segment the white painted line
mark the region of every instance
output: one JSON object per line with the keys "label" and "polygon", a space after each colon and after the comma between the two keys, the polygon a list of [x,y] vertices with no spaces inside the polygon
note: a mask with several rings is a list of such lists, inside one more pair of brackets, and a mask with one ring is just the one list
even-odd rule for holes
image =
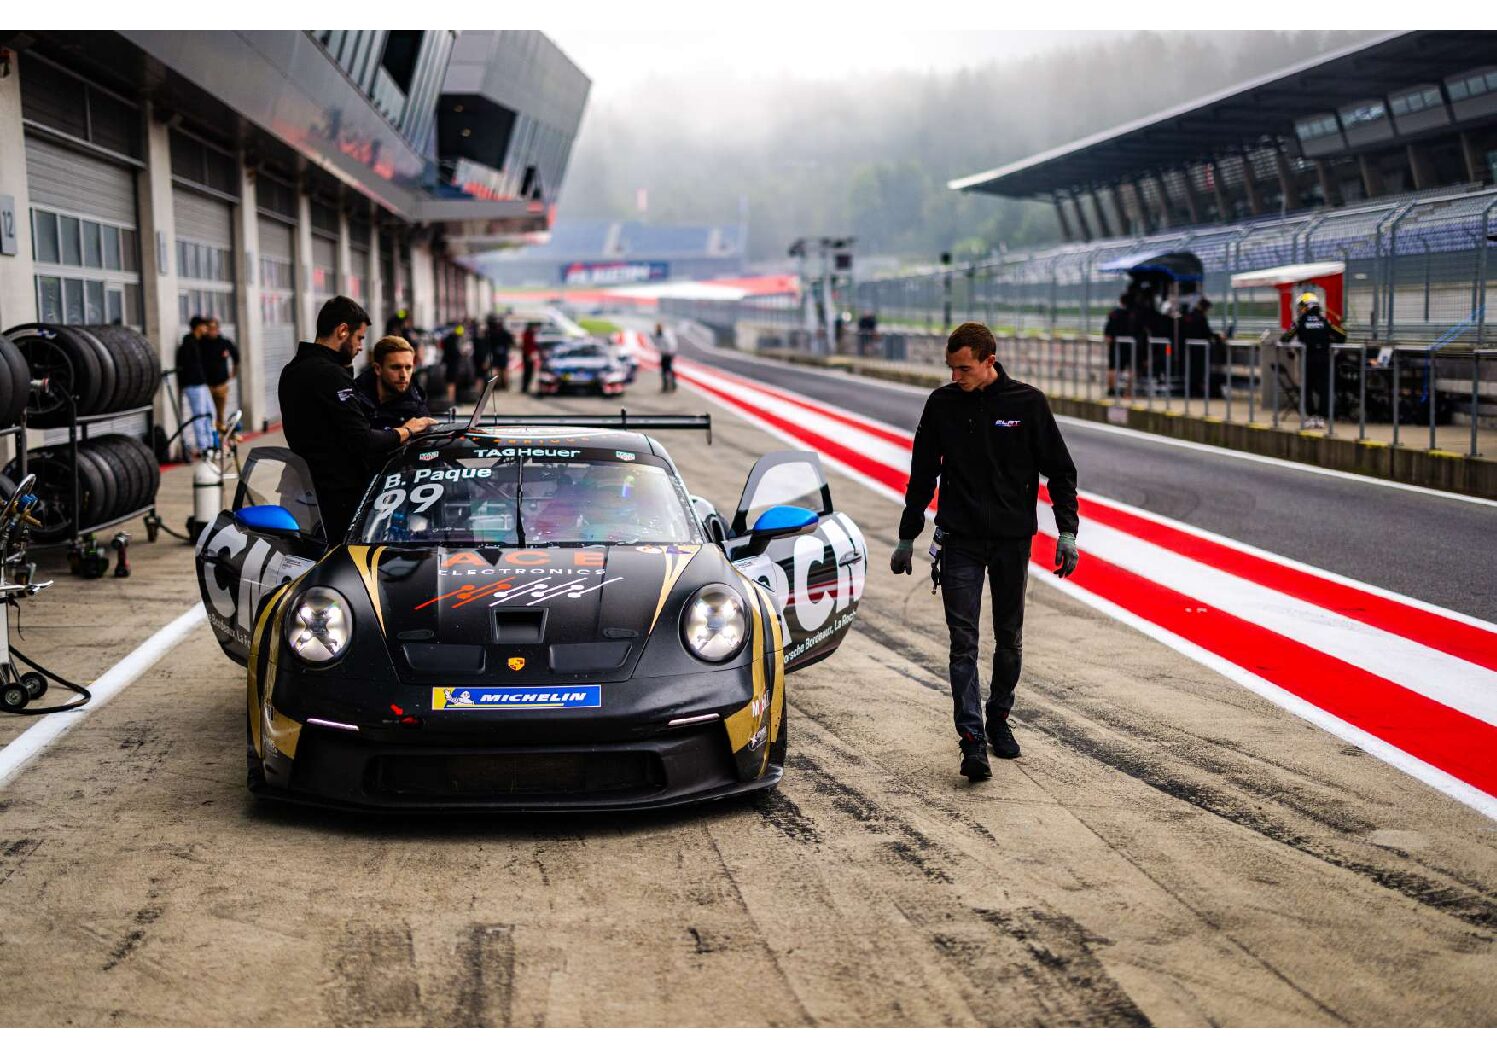
{"label": "white painted line", "polygon": [[44,715],[0,752],[0,788],[4,787],[34,758],[93,711],[103,706],[127,688],[189,634],[205,617],[205,607],[200,602],[159,630],[90,685],[91,700],[86,706],[67,712]]}
{"label": "white painted line", "polygon": [[1258,676],[1170,632],[1079,586],[1055,576],[1051,571],[1031,563],[1031,574],[1057,590],[1119,621],[1208,668],[1301,718],[1488,817],[1497,821],[1497,798],[1468,784],[1286,691]]}

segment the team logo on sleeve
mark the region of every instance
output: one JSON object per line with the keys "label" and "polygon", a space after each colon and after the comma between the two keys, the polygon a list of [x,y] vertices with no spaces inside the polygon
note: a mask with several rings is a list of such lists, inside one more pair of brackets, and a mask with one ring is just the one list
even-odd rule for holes
{"label": "team logo on sleeve", "polygon": [[994,422],[995,427],[1009,429],[1016,428],[1022,425],[1022,420],[1009,420],[999,419]]}

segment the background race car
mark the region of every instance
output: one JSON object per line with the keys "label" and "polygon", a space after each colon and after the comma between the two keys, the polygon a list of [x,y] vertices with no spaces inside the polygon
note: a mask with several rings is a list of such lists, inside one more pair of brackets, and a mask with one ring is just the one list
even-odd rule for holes
{"label": "background race car", "polygon": [[569,392],[590,393],[608,396],[621,396],[629,380],[627,368],[611,347],[594,340],[560,344],[544,353],[544,359],[537,377],[537,395],[557,395]]}
{"label": "background race car", "polygon": [[[573,416],[550,428],[485,420],[408,445],[395,454],[370,486],[347,538],[327,549],[305,466],[286,449],[258,448],[247,463],[235,501],[199,539],[196,566],[211,624],[226,655],[247,666],[247,779],[256,794],[371,808],[569,809],[630,808],[708,799],[768,789],[781,780],[787,745],[784,674],[831,655],[852,624],[865,581],[864,542],[856,524],[835,510],[817,458],[808,452],[777,452],[757,462],[731,519],[689,494],[666,450],[641,432],[581,427]],[[707,416],[630,419],[644,428],[705,427]]]}

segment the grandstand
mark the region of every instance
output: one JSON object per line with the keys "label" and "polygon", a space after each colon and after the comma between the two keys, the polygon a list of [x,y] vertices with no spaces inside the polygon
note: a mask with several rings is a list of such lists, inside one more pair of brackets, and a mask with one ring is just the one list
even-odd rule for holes
{"label": "grandstand", "polygon": [[[1171,110],[987,172],[951,181],[953,190],[1053,202],[1066,244],[1034,253],[1003,256],[955,269],[953,303],[1018,330],[1099,330],[1120,283],[1103,265],[1128,253],[1185,249],[1201,258],[1206,278],[1203,287],[1229,325],[1243,332],[1275,318],[1274,292],[1232,290],[1230,274],[1296,263],[1338,261],[1346,267],[1347,323],[1359,337],[1369,339],[1491,341],[1485,313],[1492,277],[1487,238],[1497,219],[1497,33],[1414,31],[1389,34]],[[928,268],[919,274],[859,285],[858,300],[893,318],[930,318],[944,295],[942,271]]]}
{"label": "grandstand", "polygon": [[500,286],[602,286],[665,280],[703,280],[743,274],[746,234],[743,225],[658,225],[637,221],[578,220],[557,222],[547,242],[512,251],[484,255],[475,262],[484,275]]}

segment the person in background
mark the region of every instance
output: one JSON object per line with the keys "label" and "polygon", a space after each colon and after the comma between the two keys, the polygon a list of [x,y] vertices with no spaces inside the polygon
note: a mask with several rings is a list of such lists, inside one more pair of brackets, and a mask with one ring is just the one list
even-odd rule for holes
{"label": "person in background", "polygon": [[208,332],[208,320],[195,315],[189,322],[189,331],[182,339],[177,349],[175,369],[182,397],[187,406],[185,421],[188,425],[183,435],[189,457],[199,455],[213,446],[214,413],[212,397],[205,372],[203,341]]}
{"label": "person in background", "polygon": [[496,313],[491,313],[486,320],[487,337],[491,352],[491,365],[495,376],[499,379],[498,388],[507,391],[510,353],[514,343],[514,336],[507,328],[502,317]]}
{"label": "person in background", "polygon": [[447,391],[448,402],[456,403],[457,384],[462,372],[463,346],[465,327],[460,323],[453,326],[441,340],[442,360]]}
{"label": "person in background", "polygon": [[356,377],[353,387],[373,428],[380,429],[395,429],[414,419],[430,418],[426,395],[414,378],[416,353],[407,339],[396,335],[387,335],[374,344],[370,354],[371,364]]}
{"label": "person in background", "polygon": [[489,341],[487,329],[480,326],[475,318],[469,318],[465,324],[466,331],[471,336],[472,344],[473,373],[474,379],[480,389],[487,383],[489,376],[489,368],[493,351]]}
{"label": "person in background", "polygon": [[520,387],[520,393],[528,393],[534,374],[538,367],[540,353],[537,335],[539,326],[532,321],[526,323],[521,335],[522,377]]}
{"label": "person in background", "polygon": [[1306,292],[1297,299],[1297,318],[1295,324],[1281,336],[1280,342],[1297,341],[1305,347],[1305,358],[1301,373],[1301,383],[1305,391],[1307,416],[1301,426],[1307,429],[1324,429],[1335,412],[1330,406],[1331,345],[1347,342],[1347,333],[1325,316],[1317,294]]}
{"label": "person in background", "polygon": [[676,392],[677,384],[674,366],[678,346],[674,333],[661,321],[656,324],[653,342],[659,354],[660,361],[661,393]]}
{"label": "person in background", "polygon": [[1180,336],[1184,355],[1188,363],[1190,376],[1189,395],[1200,398],[1209,392],[1213,398],[1220,395],[1220,386],[1208,377],[1210,365],[1209,351],[1215,348],[1222,339],[1212,328],[1209,321],[1208,312],[1213,303],[1203,296],[1181,317]]}
{"label": "person in background", "polygon": [[871,310],[859,316],[857,321],[858,343],[858,354],[861,358],[873,355],[877,347],[877,319],[875,313]]}
{"label": "person in background", "polygon": [[237,374],[240,359],[239,352],[234,342],[220,333],[220,321],[214,317],[208,317],[206,323],[205,337],[199,343],[202,351],[203,369],[216,414],[215,429],[222,432],[226,421],[230,382]]}
{"label": "person in background", "polygon": [[414,418],[391,430],[372,427],[353,385],[351,366],[361,351],[370,317],[358,303],[340,294],[324,304],[317,315],[317,341],[300,343],[292,360],[283,369],[277,386],[286,445],[305,461],[310,472],[327,544],[335,547],[345,539],[361,497],[380,461],[398,446],[431,426],[430,418]]}
{"label": "person in background", "polygon": [[[1021,750],[1008,724],[1021,668],[1023,619],[1028,566],[1038,525],[1036,510],[1040,474],[1046,475],[1057,531],[1055,575],[1071,576],[1079,562],[1076,468],[1043,392],[1012,379],[996,360],[996,339],[984,324],[967,321],[953,330],[946,343],[946,361],[952,380],[927,398],[913,441],[910,476],[890,567],[893,574],[911,574],[913,545],[925,526],[927,507],[940,488],[935,523],[940,550],[939,583],[950,636],[950,681],[961,754],[960,772],[975,784],[991,777],[987,745],[1002,759],[1018,758]],[[991,685],[984,705],[978,675],[979,624],[985,580],[991,589],[995,643]]]}
{"label": "person in background", "polygon": [[1104,332],[1108,361],[1107,384],[1107,397],[1120,396],[1117,385],[1118,371],[1130,366],[1131,356],[1127,342],[1118,342],[1118,338],[1132,338],[1130,296],[1126,293],[1119,297],[1119,304],[1110,311],[1104,326]]}

